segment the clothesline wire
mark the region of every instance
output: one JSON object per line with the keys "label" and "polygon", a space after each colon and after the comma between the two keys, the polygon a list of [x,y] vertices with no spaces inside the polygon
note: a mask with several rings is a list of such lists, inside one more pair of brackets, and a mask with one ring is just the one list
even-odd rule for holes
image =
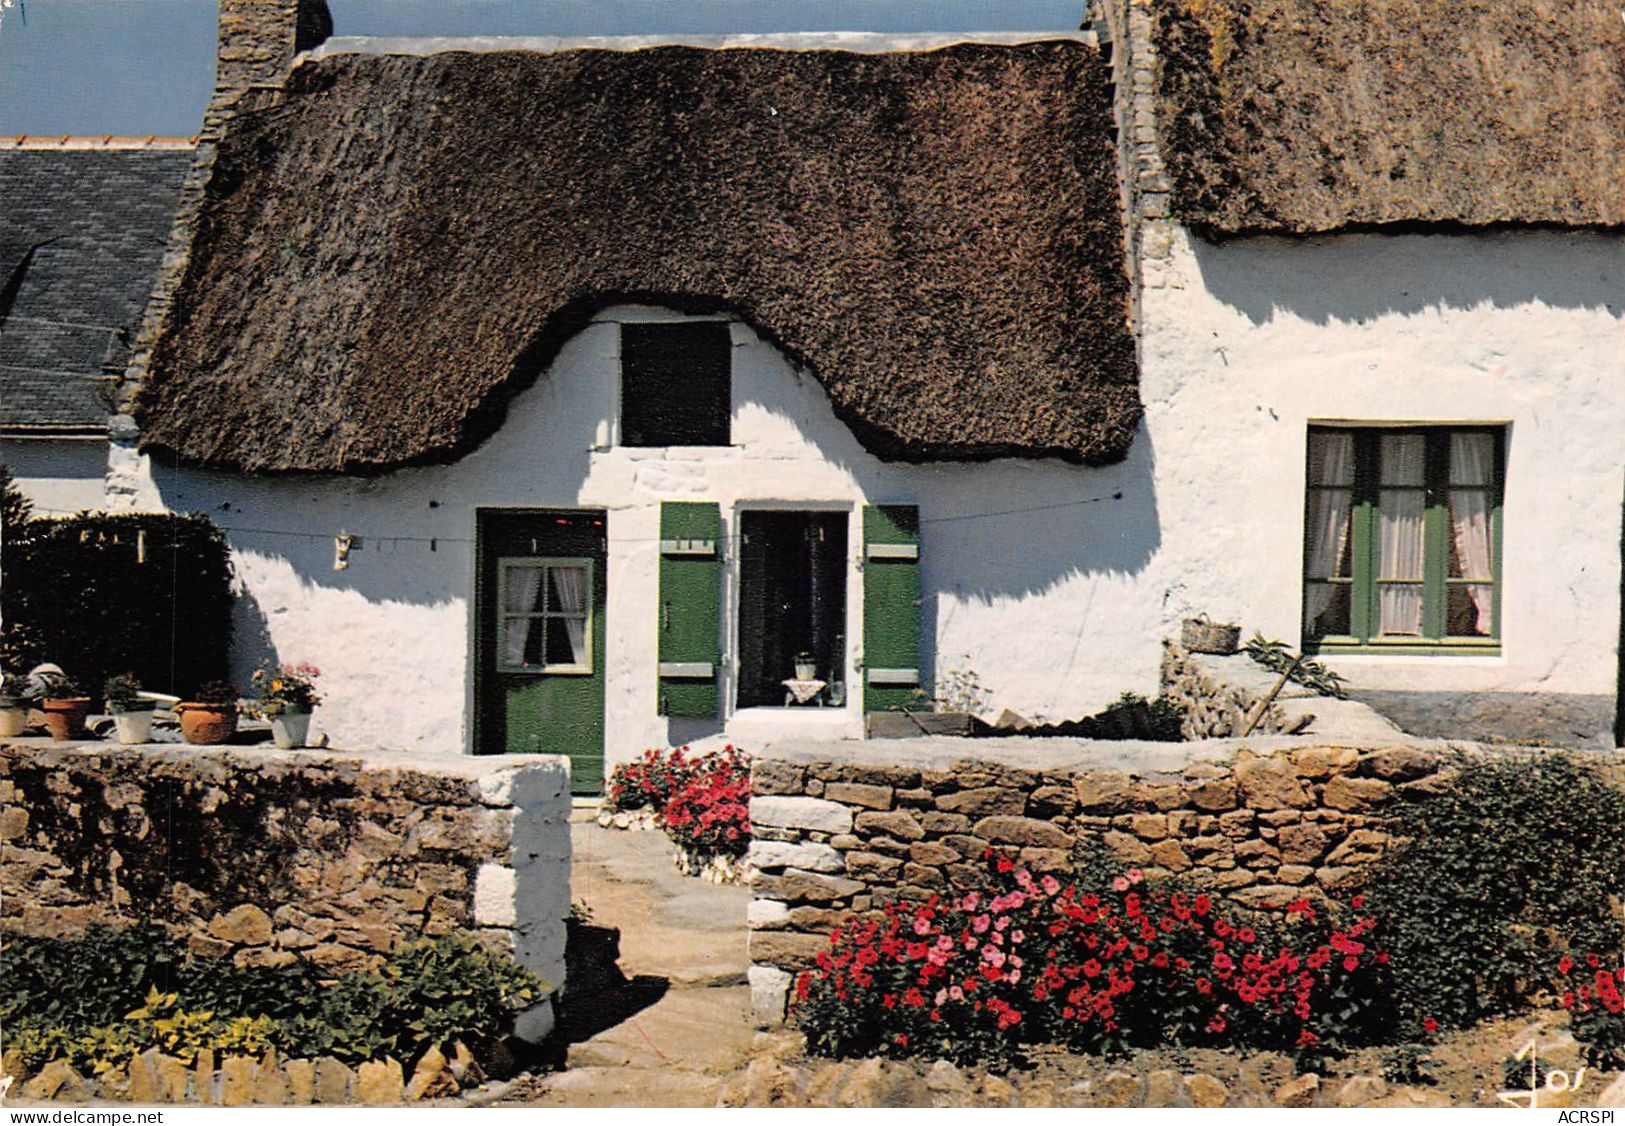
{"label": "clothesline wire", "polygon": [[[325,541],[336,539],[339,535],[347,535],[363,542],[390,544],[402,543],[467,544],[475,542],[471,537],[394,534],[376,534],[344,530],[338,533],[314,532],[232,525],[215,522],[215,526],[224,532]],[[922,525],[958,522],[1075,508],[1098,503],[1122,500],[1124,493],[1120,490],[1068,502],[923,518],[918,522]],[[616,537],[616,543],[660,542],[673,537]],[[34,511],[51,515],[76,515],[74,511],[35,506]],[[719,538],[736,545],[744,537],[737,533]]]}

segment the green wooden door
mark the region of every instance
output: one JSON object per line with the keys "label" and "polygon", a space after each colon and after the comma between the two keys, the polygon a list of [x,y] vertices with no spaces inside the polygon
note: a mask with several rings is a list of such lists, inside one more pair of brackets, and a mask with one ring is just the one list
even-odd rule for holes
{"label": "green wooden door", "polygon": [[477,515],[476,748],[481,753],[541,753],[567,755],[571,760],[573,793],[596,794],[602,790],[604,756],[606,515],[598,510],[481,510]]}
{"label": "green wooden door", "polygon": [[919,660],[920,602],[918,508],[910,505],[866,506],[863,510],[864,711],[885,711],[912,701],[920,682]]}
{"label": "green wooden door", "polygon": [[719,504],[705,502],[665,502],[661,507],[660,598],[658,632],[658,714],[676,717],[711,718],[718,714],[717,678],[720,664],[721,524]]}

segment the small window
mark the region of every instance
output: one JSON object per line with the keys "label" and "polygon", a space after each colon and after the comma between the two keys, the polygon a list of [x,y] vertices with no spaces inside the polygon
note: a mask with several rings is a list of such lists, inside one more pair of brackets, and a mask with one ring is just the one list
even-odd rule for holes
{"label": "small window", "polygon": [[637,447],[696,446],[727,446],[730,442],[731,396],[731,332],[727,322],[683,322],[677,323],[623,324],[621,330],[621,445]]}
{"label": "small window", "polygon": [[509,558],[499,561],[498,671],[510,673],[592,673],[592,560],[584,558]]}
{"label": "small window", "polygon": [[1493,649],[1500,635],[1500,552],[1505,431],[1470,427],[1313,427],[1309,430],[1304,575],[1304,634],[1307,647],[1387,649],[1411,647]]}

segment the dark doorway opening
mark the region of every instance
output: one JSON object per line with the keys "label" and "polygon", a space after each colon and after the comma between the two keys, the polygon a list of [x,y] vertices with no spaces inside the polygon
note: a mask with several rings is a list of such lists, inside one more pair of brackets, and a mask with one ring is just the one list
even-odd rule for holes
{"label": "dark doorway opening", "polygon": [[844,691],[847,546],[847,514],[842,512],[757,511],[741,513],[738,707],[784,706],[791,695],[784,682],[795,677],[798,657],[810,655],[816,678],[831,686],[805,702],[817,705],[838,704]]}

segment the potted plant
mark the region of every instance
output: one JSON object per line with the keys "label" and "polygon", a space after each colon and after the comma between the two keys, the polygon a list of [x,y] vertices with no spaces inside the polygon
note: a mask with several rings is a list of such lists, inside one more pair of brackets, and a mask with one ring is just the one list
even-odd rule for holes
{"label": "potted plant", "polygon": [[128,745],[143,744],[150,741],[150,733],[155,705],[154,701],[140,697],[140,684],[133,674],[127,673],[111,677],[104,683],[104,699],[106,710],[114,719],[117,743]]}
{"label": "potted plant", "polygon": [[321,699],[314,689],[313,680],[320,675],[320,669],[302,662],[297,664],[267,665],[255,670],[252,679],[256,697],[251,710],[271,723],[274,744],[279,748],[290,749],[305,746],[312,712]]}
{"label": "potted plant", "polygon": [[82,695],[76,683],[56,664],[41,664],[30,671],[25,694],[42,715],[43,724],[53,740],[62,741],[86,736],[85,720],[92,700]]}
{"label": "potted plant", "polygon": [[238,697],[235,688],[223,681],[215,681],[203,686],[191,699],[176,703],[173,709],[179,721],[183,735],[188,743],[196,745],[222,744],[236,732],[238,719]]}
{"label": "potted plant", "polygon": [[803,651],[797,654],[794,659],[795,679],[803,681],[810,681],[816,679],[817,669],[817,664],[815,656],[811,652]]}
{"label": "potted plant", "polygon": [[0,671],[0,738],[16,736],[22,734],[27,725],[27,703],[23,696],[23,690],[18,678],[14,675]]}

